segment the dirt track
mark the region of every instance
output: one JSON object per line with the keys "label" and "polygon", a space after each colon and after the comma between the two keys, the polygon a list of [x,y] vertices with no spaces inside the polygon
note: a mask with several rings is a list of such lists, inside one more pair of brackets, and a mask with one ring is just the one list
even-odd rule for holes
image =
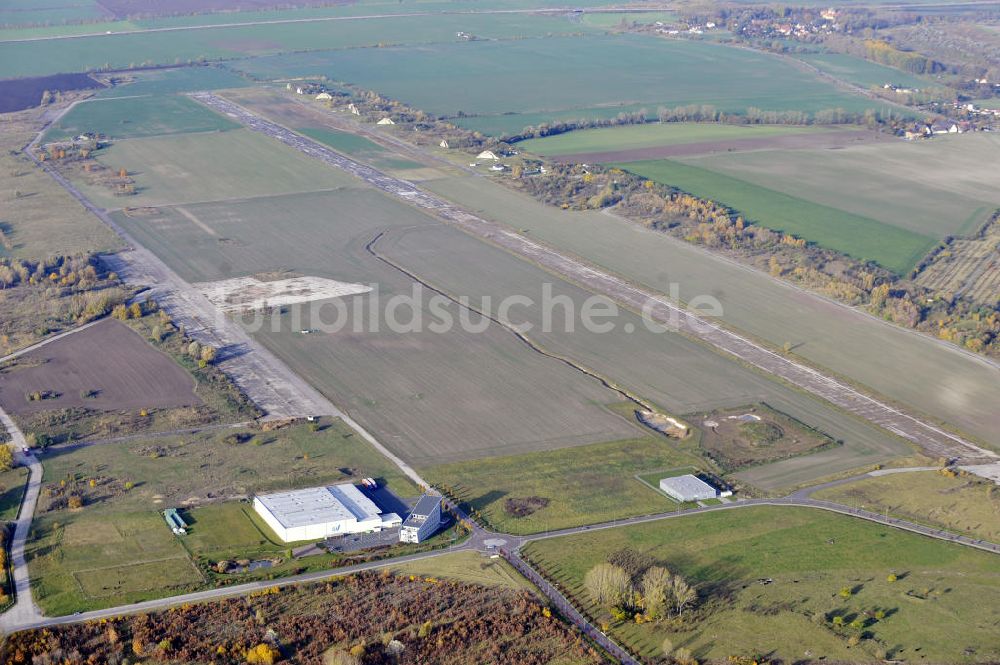
{"label": "dirt track", "polygon": [[[78,407],[109,411],[183,407],[201,404],[202,400],[194,393],[195,384],[192,378],[170,358],[152,347],[136,333],[122,323],[107,318],[96,325],[59,340],[22,357],[19,365],[0,373],[0,405],[10,413],[29,414],[45,410]],[[53,398],[29,402],[24,395],[34,392],[55,391]],[[93,391],[93,397],[82,397],[82,391]]]}
{"label": "dirt track", "polygon": [[210,93],[193,93],[191,97],[205,105],[318,160],[352,174],[366,182],[482,239],[518,255],[595,293],[603,294],[657,322],[709,345],[718,351],[831,403],[840,408],[914,443],[931,456],[953,457],[962,460],[995,460],[999,456],[939,427],[865,394],[843,382],[777,353],[695,314],[658,293],[647,290],[524,237],[502,225],[474,215],[437,196],[418,188],[411,182],[394,177],[345,156],[327,147],[257,115],[234,103]]}
{"label": "dirt track", "polygon": [[550,157],[555,161],[563,163],[603,163],[636,161],[732,152],[742,152],[760,150],[821,149],[839,149],[844,147],[877,141],[891,141],[892,137],[869,130],[859,130],[841,131],[836,131],[751,138],[732,139],[630,149],[626,150],[580,153]]}

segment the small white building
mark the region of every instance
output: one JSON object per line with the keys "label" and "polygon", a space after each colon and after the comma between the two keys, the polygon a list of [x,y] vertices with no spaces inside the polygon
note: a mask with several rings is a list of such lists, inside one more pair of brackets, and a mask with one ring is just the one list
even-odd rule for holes
{"label": "small white building", "polygon": [[400,542],[418,543],[424,541],[435,533],[440,526],[442,497],[437,495],[425,494],[419,500],[407,518],[402,524],[400,531]]}
{"label": "small white building", "polygon": [[352,484],[347,483],[326,487],[318,487],[260,495],[254,498],[254,509],[283,542],[316,540],[338,535],[379,531],[392,523],[399,524],[399,516],[391,513],[383,515],[377,505]]}
{"label": "small white building", "polygon": [[442,148],[447,149],[449,148],[449,144],[447,140],[442,139],[439,145]]}
{"label": "small white building", "polygon": [[680,502],[690,502],[713,499],[721,495],[719,491],[711,485],[703,481],[693,474],[660,479],[659,488],[672,498]]}
{"label": "small white building", "polygon": [[354,103],[350,103],[348,106],[349,111],[353,114],[356,115],[360,115],[360,112],[358,108]]}
{"label": "small white building", "polygon": [[393,125],[395,124],[393,120],[388,117],[384,117],[375,124],[380,125]]}
{"label": "small white building", "polygon": [[321,101],[329,101],[333,99],[332,95],[329,93],[324,91],[316,95],[314,99]]}
{"label": "small white building", "polygon": [[494,153],[493,151],[489,150],[485,150],[477,155],[477,159],[482,159],[499,160],[499,156]]}

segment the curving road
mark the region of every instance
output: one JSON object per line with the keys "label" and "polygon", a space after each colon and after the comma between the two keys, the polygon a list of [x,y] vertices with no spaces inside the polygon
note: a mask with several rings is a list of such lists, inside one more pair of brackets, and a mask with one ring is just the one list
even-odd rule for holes
{"label": "curving road", "polygon": [[0,617],[0,630],[6,630],[10,626],[20,626],[40,620],[43,616],[31,593],[29,573],[25,556],[25,549],[38,497],[40,493],[43,474],[42,466],[30,451],[26,454],[21,451],[28,448],[25,437],[16,424],[2,408],[0,408],[0,424],[11,438],[9,445],[12,449],[16,465],[28,466],[29,476],[16,521],[13,537],[10,546],[10,556],[14,585],[14,605]]}

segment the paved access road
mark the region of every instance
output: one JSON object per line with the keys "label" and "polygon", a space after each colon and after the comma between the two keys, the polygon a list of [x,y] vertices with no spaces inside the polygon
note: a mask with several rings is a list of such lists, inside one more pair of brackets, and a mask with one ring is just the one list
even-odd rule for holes
{"label": "paved access road", "polygon": [[467,212],[437,196],[422,190],[412,183],[392,176],[352,159],[214,94],[192,93],[192,98],[240,122],[252,130],[266,134],[316,159],[350,173],[368,183],[476,236],[525,258],[595,293],[603,294],[669,328],[691,336],[738,360],[808,392],[918,445],[930,456],[954,458],[968,462],[1000,459],[998,455],[937,426],[865,394],[846,383],[779,354],[671,302],[661,294],[640,287],[524,237],[499,224]]}
{"label": "paved access road", "polygon": [[30,579],[25,556],[25,548],[42,482],[43,471],[42,466],[30,452],[26,454],[21,451],[28,448],[24,435],[15,423],[4,410],[0,408],[0,427],[4,428],[11,439],[8,445],[12,448],[15,464],[28,467],[30,473],[18,514],[10,547],[11,567],[13,571],[15,602],[13,606],[0,617],[0,631],[8,626],[18,626],[40,620],[43,616],[32,596],[30,586]]}

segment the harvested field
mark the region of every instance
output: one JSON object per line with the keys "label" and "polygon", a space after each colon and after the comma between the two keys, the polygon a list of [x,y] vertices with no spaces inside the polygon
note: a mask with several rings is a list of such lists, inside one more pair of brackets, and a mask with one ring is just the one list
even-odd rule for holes
{"label": "harvested field", "polygon": [[599,152],[589,152],[555,156],[554,160],[567,163],[597,163],[622,162],[727,153],[754,151],[812,149],[841,149],[855,144],[882,141],[891,141],[893,137],[867,130],[849,130],[745,138],[722,140]]}
{"label": "harvested field", "polygon": [[[711,294],[722,304],[724,322],[779,347],[788,340],[796,345],[795,353],[809,361],[865,384],[892,398],[995,444],[1000,427],[1000,412],[991,406],[1000,402],[1000,384],[996,377],[996,368],[944,344],[815,297],[717,255],[610,214],[562,211],[480,177],[459,177],[427,182],[424,186],[483,215],[583,257],[626,278],[667,294],[674,283],[685,302],[701,294]],[[783,471],[785,481],[805,482],[806,466],[825,474],[844,468],[838,460],[853,438],[841,435],[826,427],[819,428],[849,443],[845,447],[750,470],[758,482],[769,467]],[[864,444],[870,451],[882,447],[900,449],[884,437],[879,445]],[[908,368],[904,375],[898,371],[899,366]],[[770,482],[782,482],[775,475]]]}
{"label": "harvested field", "polygon": [[[453,235],[446,228],[390,232],[375,248],[429,283],[449,293],[468,297],[471,303],[499,302],[511,292],[529,297],[534,304],[515,308],[510,315],[513,324],[533,326],[524,335],[548,352],[574,361],[645,400],[662,413],[681,414],[765,401],[796,418],[849,443],[831,452],[835,460],[813,461],[813,456],[803,458],[813,474],[828,475],[832,464],[841,470],[873,463],[879,458],[888,459],[908,449],[888,434],[844,414],[815,399],[751,371],[673,332],[651,332],[639,316],[618,307],[617,314],[600,322],[613,324],[611,329],[594,329],[584,325],[578,316],[590,294],[508,254],[495,251],[471,237]],[[562,325],[563,309],[557,307],[547,327],[544,318],[545,287],[550,290],[549,298],[570,301],[577,315],[571,333]],[[438,256],[447,248],[449,260],[446,266]],[[798,474],[811,472],[801,468]]]}
{"label": "harvested field", "polygon": [[815,452],[836,445],[834,440],[818,431],[813,430],[791,418],[764,405],[744,407],[689,415],[687,419],[701,429],[700,446],[724,471],[731,472],[748,467]]}
{"label": "harvested field", "polygon": [[262,281],[249,276],[216,282],[194,284],[217,308],[227,313],[272,308],[279,308],[286,305],[301,304],[366,293],[373,289],[369,286],[349,283],[315,277],[298,277],[268,281]]}
{"label": "harvested field", "polygon": [[[198,405],[203,402],[194,392],[195,383],[192,377],[170,358],[152,347],[129,327],[117,321],[108,320],[47,345],[20,358],[0,371],[0,403],[6,411],[24,417],[42,411],[82,407],[95,410],[131,410],[181,407]],[[42,397],[30,401],[25,397],[36,393]]]}
{"label": "harvested field", "polygon": [[974,237],[956,239],[935,254],[927,265],[920,270],[915,279],[918,284],[939,292],[968,297],[972,301],[989,306],[996,306],[1000,298],[1000,215],[996,217]]}
{"label": "harvested field", "polygon": [[[507,331],[489,323],[483,333],[463,331],[459,325],[443,333],[427,329],[432,317],[426,293],[417,310],[424,323],[420,332],[408,332],[409,311],[400,307],[397,321],[407,324],[397,333],[380,316],[378,331],[352,316],[357,304],[365,316],[393,296],[412,294],[412,280],[374,258],[364,246],[383,230],[405,226],[432,229],[438,224],[424,215],[367,188],[352,189],[182,206],[218,235],[211,235],[172,208],[162,208],[160,216],[118,217],[140,243],[157,253],[186,280],[207,282],[265,271],[290,270],[319,278],[358,284],[378,284],[378,291],[291,310],[281,315],[260,319],[258,338],[291,367],[409,461],[434,462],[592,443],[634,436],[637,427],[602,406],[620,400],[620,395],[557,361],[540,357]],[[335,302],[342,302],[350,312],[339,315]],[[448,306],[454,321],[459,321],[458,309]],[[435,261],[450,255],[436,249]],[[325,167],[316,166],[314,178],[325,172]],[[302,335],[301,329],[316,329],[314,334]],[[462,234],[448,230],[448,239]]]}
{"label": "harvested field", "polygon": [[22,110],[41,105],[44,92],[54,93],[105,87],[87,74],[58,74],[50,76],[27,78],[0,80],[0,113],[7,113]]}
{"label": "harvested field", "polygon": [[986,131],[957,135],[939,136],[927,141],[906,142],[901,140],[855,145],[839,150],[795,150],[684,158],[688,164],[820,205],[831,207],[938,240],[950,235],[974,234],[1000,204],[1000,173],[983,165],[991,163],[1000,148],[1000,136]]}

